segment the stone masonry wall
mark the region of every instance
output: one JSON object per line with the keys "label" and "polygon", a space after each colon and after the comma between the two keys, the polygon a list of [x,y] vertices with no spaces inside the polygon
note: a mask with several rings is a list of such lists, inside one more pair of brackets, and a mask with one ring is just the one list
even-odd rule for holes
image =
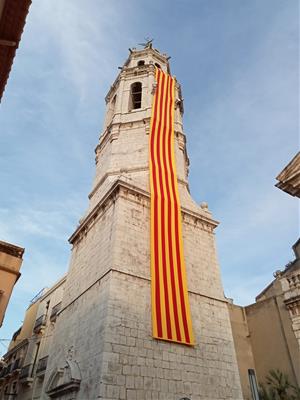
{"label": "stone masonry wall", "polygon": [[[214,247],[214,237],[207,225],[195,224],[193,228],[187,214],[183,225],[190,303],[197,346],[193,347],[153,340],[151,333],[150,268],[149,199],[132,190],[120,188],[117,197],[106,209],[107,214],[101,216],[87,232],[86,237],[75,246],[73,252],[76,256],[66,283],[70,294],[64,298],[63,311],[56,323],[55,338],[45,381],[53,369],[63,365],[70,351],[81,368],[82,380],[76,399],[125,399],[130,400],[155,399],[178,400],[185,395],[195,400],[200,399],[241,399],[237,367],[226,301],[223,297]],[[67,395],[59,398],[68,400]],[[113,232],[109,237],[103,234]],[[69,306],[70,300],[76,300]]]}
{"label": "stone masonry wall", "polygon": [[151,331],[150,281],[114,271],[111,276],[110,288],[109,311],[106,323],[107,328],[105,338],[101,382],[100,399],[151,400],[178,400],[185,396],[194,400],[207,399],[242,399],[228,314],[225,302],[216,301],[205,297],[190,293],[190,298],[193,322],[196,335],[196,347],[191,347],[152,339]]}
{"label": "stone masonry wall", "polygon": [[[104,337],[107,326],[107,321],[109,290],[110,283],[107,275],[95,283],[89,290],[85,292],[74,302],[65,309],[60,315],[57,320],[56,325],[54,342],[48,363],[44,384],[44,390],[50,376],[51,372],[58,368],[63,368],[67,359],[75,360],[79,365],[82,381],[81,379],[80,391],[77,395],[68,393],[60,398],[67,400],[76,398],[78,400],[93,400],[99,398],[100,386],[100,377],[102,374],[102,360],[104,348]],[[48,399],[48,397],[44,392],[43,399]]]}

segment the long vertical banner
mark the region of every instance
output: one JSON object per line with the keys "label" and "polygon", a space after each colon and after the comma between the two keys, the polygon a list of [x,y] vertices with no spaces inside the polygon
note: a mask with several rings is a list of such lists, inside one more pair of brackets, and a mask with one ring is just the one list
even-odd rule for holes
{"label": "long vertical banner", "polygon": [[151,277],[152,299],[152,314],[153,336],[160,339],[193,345],[194,341],[186,279],[186,272],[183,249],[181,226],[181,211],[178,190],[174,148],[174,109],[175,79],[156,67],[156,89],[153,102],[150,135],[150,146],[149,150],[150,164],[151,210]]}

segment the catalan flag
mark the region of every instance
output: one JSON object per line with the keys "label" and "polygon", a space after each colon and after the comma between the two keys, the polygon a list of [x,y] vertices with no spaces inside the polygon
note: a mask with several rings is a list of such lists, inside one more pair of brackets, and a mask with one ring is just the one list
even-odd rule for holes
{"label": "catalan flag", "polygon": [[160,69],[156,68],[156,89],[153,102],[149,145],[151,201],[151,277],[153,337],[160,339],[177,342],[193,346],[194,341],[188,295],[181,226],[181,210],[178,189],[174,147],[174,110],[175,78],[165,73]]}

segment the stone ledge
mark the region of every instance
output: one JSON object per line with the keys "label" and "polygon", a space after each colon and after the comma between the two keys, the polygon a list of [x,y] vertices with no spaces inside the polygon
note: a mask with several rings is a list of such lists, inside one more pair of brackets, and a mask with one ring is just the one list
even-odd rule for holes
{"label": "stone ledge", "polygon": [[[150,209],[150,194],[142,189],[139,188],[120,179],[116,180],[108,191],[94,208],[82,221],[79,226],[71,236],[68,241],[73,245],[85,235],[96,220],[101,212],[103,213],[108,206],[116,201],[117,198],[120,194],[120,189],[123,189],[123,196],[130,199],[128,195],[131,194],[131,199],[140,202],[141,198],[142,197]],[[218,222],[199,213],[194,212],[182,207],[181,209],[183,216],[183,220],[194,224],[201,221],[201,226],[210,232],[218,226]]]}

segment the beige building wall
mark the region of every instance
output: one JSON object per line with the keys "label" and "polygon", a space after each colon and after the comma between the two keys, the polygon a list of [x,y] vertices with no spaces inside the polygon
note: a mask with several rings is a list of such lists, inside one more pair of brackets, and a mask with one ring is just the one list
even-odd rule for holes
{"label": "beige building wall", "polygon": [[13,349],[19,342],[25,339],[27,339],[31,337],[33,332],[33,328],[36,320],[37,311],[38,311],[39,304],[40,303],[36,302],[32,304],[30,304],[25,313],[24,320],[19,332],[16,336],[13,336],[8,349],[9,351]]}
{"label": "beige building wall", "polygon": [[249,385],[247,381],[247,368],[255,369],[258,382],[263,384],[267,383],[265,379],[271,369],[277,369],[286,374],[291,384],[300,386],[300,269],[300,239],[292,246],[296,257],[293,261],[287,264],[285,268],[274,273],[275,278],[256,298],[256,303],[243,308],[229,303],[230,317],[242,386],[244,398],[249,395]]}
{"label": "beige building wall", "polygon": [[233,336],[239,371],[243,395],[243,400],[252,400],[253,396],[251,390],[249,378],[249,371],[250,369],[255,371],[255,366],[251,343],[249,335],[249,332],[246,314],[244,308],[240,306],[229,303],[228,302],[228,306]]}
{"label": "beige building wall", "polygon": [[[296,338],[292,336],[291,324],[289,320],[284,327],[284,322],[281,317],[278,303],[274,297],[260,301],[245,308],[249,329],[250,337],[257,375],[260,383],[265,383],[265,378],[269,373],[270,369],[278,369],[288,375],[293,384],[297,384],[297,377],[293,363],[299,355],[299,349],[297,349]],[[290,334],[288,339],[286,333],[290,329]]]}
{"label": "beige building wall", "polygon": [[6,242],[0,241],[0,327],[2,326],[6,309],[14,286],[20,275],[20,270],[22,263],[22,257],[25,249]]}

